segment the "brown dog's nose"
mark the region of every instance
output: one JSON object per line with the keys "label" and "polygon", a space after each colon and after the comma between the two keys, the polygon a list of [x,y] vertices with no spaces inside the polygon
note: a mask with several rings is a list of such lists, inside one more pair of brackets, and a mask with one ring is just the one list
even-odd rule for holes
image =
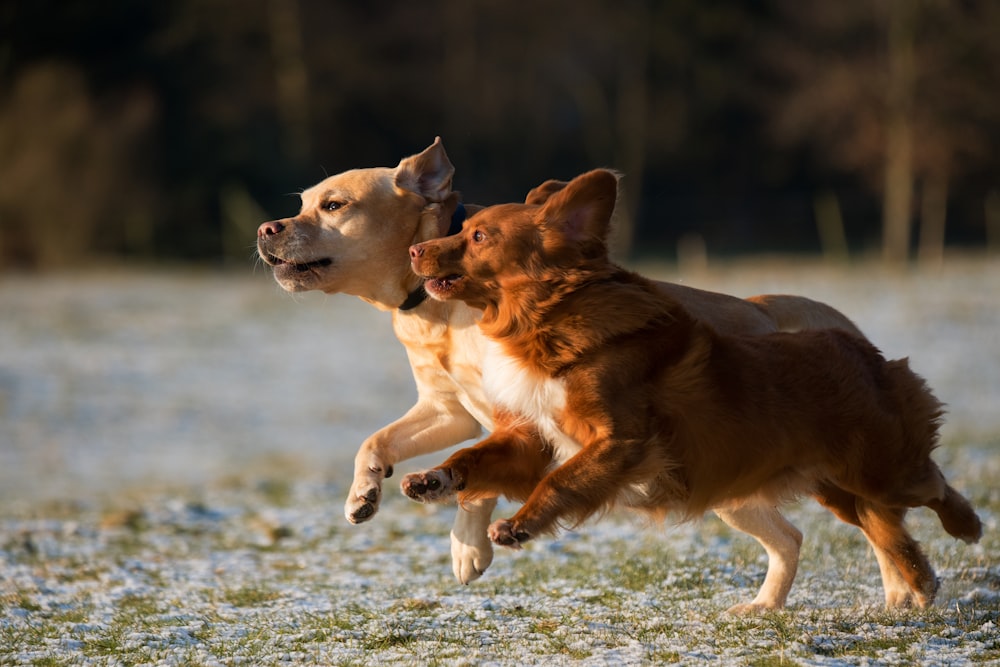
{"label": "brown dog's nose", "polygon": [[272,236],[277,234],[284,230],[285,226],[279,221],[269,221],[260,225],[258,229],[258,237],[261,238],[267,236]]}
{"label": "brown dog's nose", "polygon": [[424,254],[424,248],[419,244],[409,247],[409,256],[413,259],[417,259]]}

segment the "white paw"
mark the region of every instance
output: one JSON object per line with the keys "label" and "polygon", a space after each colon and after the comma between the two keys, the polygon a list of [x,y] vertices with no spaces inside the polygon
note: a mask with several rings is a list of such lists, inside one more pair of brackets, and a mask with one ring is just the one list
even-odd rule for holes
{"label": "white paw", "polygon": [[457,580],[463,584],[467,584],[479,578],[491,564],[493,557],[493,546],[487,535],[487,529],[497,502],[495,498],[483,498],[460,504],[451,533],[451,548],[453,572]]}
{"label": "white paw", "polygon": [[754,602],[755,603],[746,603],[734,605],[727,610],[727,614],[741,616],[760,616],[774,610],[774,608],[766,605]]}
{"label": "white paw", "polygon": [[474,541],[458,537],[453,529],[451,536],[451,548],[453,572],[457,580],[463,584],[467,584],[481,577],[493,560],[493,550],[491,542],[483,531],[480,541]]}
{"label": "white paw", "polygon": [[940,579],[935,577],[927,586],[925,591],[914,591],[906,587],[886,587],[886,609],[922,609],[928,607],[933,601],[940,586]]}

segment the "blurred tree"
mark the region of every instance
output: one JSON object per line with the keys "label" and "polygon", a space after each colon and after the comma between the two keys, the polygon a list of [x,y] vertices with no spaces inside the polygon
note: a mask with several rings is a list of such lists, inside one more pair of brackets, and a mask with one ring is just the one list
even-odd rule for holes
{"label": "blurred tree", "polygon": [[[636,0],[608,3],[597,0],[558,0],[533,7],[530,21],[519,4],[492,0],[440,0],[438,6],[406,5],[384,17],[370,34],[358,11],[338,14],[339,23],[360,36],[353,57],[347,57],[348,44],[311,37],[307,41],[316,49],[309,61],[327,64],[317,70],[316,107],[338,109],[329,99],[343,105],[345,97],[374,101],[391,95],[394,103],[372,105],[364,119],[392,134],[427,124],[427,137],[440,132],[458,169],[457,183],[489,183],[488,201],[515,199],[546,178],[569,178],[596,165],[616,168],[625,175],[616,226],[615,251],[626,256],[632,250],[646,185],[653,155],[660,170],[664,161],[694,159],[704,165],[731,148],[724,131],[707,125],[726,122],[726,109],[737,105],[746,81],[733,72],[755,26],[741,3],[733,0],[705,5],[694,0],[671,2]],[[440,23],[423,21],[420,32],[411,29],[428,12],[440,17]],[[424,114],[406,114],[403,127],[397,127],[400,109],[424,109]],[[329,64],[347,61],[355,63],[349,72]],[[318,17],[310,26],[325,26],[328,20]]]}
{"label": "blurred tree", "polygon": [[[720,0],[708,4],[694,0],[553,0],[530,7],[501,0],[441,0],[362,3],[321,0],[181,0],[165,3],[34,0],[0,5],[0,253],[50,265],[93,252],[199,260],[250,255],[257,217],[287,215],[298,206],[294,192],[344,168],[392,164],[442,135],[457,170],[456,186],[477,204],[516,200],[546,178],[567,178],[599,165],[624,172],[616,248],[619,255],[671,245],[687,234],[701,234],[714,251],[814,248],[816,231],[802,222],[818,215],[826,242],[845,245],[837,224],[842,210],[847,235],[860,206],[868,223],[871,195],[849,174],[859,174],[909,233],[909,211],[920,211],[922,257],[931,258],[942,243],[946,212],[976,241],[996,207],[967,202],[996,188],[997,156],[987,148],[1000,139],[997,109],[1000,3],[974,0],[842,0]],[[841,188],[840,197],[814,196]]]}
{"label": "blurred tree", "polygon": [[890,262],[904,261],[909,254],[914,203],[918,183],[923,183],[922,233],[923,255],[939,256],[944,239],[944,218],[947,206],[947,183],[963,168],[986,156],[982,151],[997,130],[1000,89],[1000,57],[994,32],[1000,24],[996,3],[937,0],[853,0],[831,3],[820,0],[779,0],[776,4],[781,21],[766,36],[765,58],[784,83],[771,101],[770,110],[775,136],[784,144],[813,141],[833,163],[860,173],[883,198],[883,257]]}
{"label": "blurred tree", "polygon": [[927,87],[919,96],[920,112],[915,114],[915,163],[920,185],[920,215],[919,258],[926,263],[939,264],[942,258],[950,186],[978,171],[994,176],[978,196],[988,197],[987,191],[996,187],[997,156],[993,148],[1000,125],[1000,41],[996,38],[1000,25],[1000,2],[927,2],[921,21],[922,32],[935,37],[922,40],[919,47],[921,76],[919,85]]}
{"label": "blurred tree", "polygon": [[276,104],[282,123],[287,155],[292,159],[301,160],[307,158],[310,136],[310,103],[307,65],[305,61],[302,31],[302,21],[298,0],[268,0],[271,51],[274,67]]}
{"label": "blurred tree", "polygon": [[[137,50],[152,21],[147,10],[127,2],[90,3],[43,1],[5,4],[0,11],[0,33],[3,37],[0,61],[0,206],[0,258],[6,266],[50,266],[81,263],[97,256],[147,256],[151,252],[153,217],[157,195],[152,179],[155,148],[152,131],[160,115],[154,90],[129,74],[142,64],[142,58],[121,58],[116,49]],[[98,24],[94,30],[79,29],[91,20]]]}
{"label": "blurred tree", "polygon": [[149,214],[154,197],[143,158],[155,112],[155,103],[147,90],[139,89],[98,100],[89,92],[83,73],[70,65],[40,64],[21,71],[0,107],[0,244],[0,258],[6,266],[47,267],[78,264],[102,254],[106,256],[149,256],[151,235]]}

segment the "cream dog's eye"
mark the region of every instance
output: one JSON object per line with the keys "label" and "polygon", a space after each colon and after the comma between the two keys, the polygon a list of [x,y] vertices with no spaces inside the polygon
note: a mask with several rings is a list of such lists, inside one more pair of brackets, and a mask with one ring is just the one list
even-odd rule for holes
{"label": "cream dog's eye", "polygon": [[322,208],[327,211],[335,211],[343,207],[345,203],[338,201],[332,201],[332,200],[323,204]]}
{"label": "cream dog's eye", "polygon": [[473,240],[478,243],[482,242],[485,238],[485,234],[479,230],[476,230],[473,234]]}

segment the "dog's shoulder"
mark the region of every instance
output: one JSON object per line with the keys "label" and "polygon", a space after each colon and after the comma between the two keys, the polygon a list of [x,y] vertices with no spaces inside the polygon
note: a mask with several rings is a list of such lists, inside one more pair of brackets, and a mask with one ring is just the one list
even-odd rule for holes
{"label": "dog's shoulder", "polygon": [[576,308],[591,312],[605,324],[624,331],[646,329],[667,322],[688,327],[693,326],[695,320],[681,301],[660,288],[659,284],[641,275],[609,263],[599,270],[592,270],[576,293],[579,302]]}

